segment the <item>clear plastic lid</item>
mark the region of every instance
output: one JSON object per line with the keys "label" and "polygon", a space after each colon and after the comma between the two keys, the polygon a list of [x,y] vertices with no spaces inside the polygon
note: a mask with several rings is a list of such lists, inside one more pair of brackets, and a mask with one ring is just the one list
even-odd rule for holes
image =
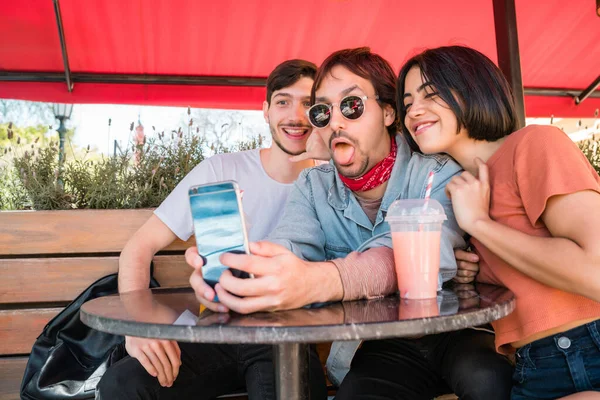
{"label": "clear plastic lid", "polygon": [[437,201],[433,199],[426,200],[424,199],[406,199],[394,201],[388,210],[386,220],[389,223],[440,223],[448,219],[441,204]]}

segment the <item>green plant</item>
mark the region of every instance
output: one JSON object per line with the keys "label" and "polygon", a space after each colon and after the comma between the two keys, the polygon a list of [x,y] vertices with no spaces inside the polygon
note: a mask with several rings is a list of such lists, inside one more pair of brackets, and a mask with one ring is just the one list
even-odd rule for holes
{"label": "green plant", "polygon": [[15,156],[13,160],[14,167],[21,184],[29,200],[26,204],[35,209],[67,209],[72,208],[72,203],[70,194],[64,190],[63,185],[59,178],[58,153],[58,145],[54,141],[47,147],[36,146],[36,143],[29,145],[27,150],[19,149],[21,154]]}
{"label": "green plant", "polygon": [[596,171],[600,174],[600,136],[597,135],[590,139],[584,140],[577,143],[579,147],[590,163]]}
{"label": "green plant", "polygon": [[53,140],[46,145],[42,139],[24,140],[8,127],[6,137],[8,146],[0,150],[0,178],[0,209],[28,209],[43,210],[84,208],[109,209],[145,208],[158,206],[187,174],[208,155],[224,152],[239,151],[261,147],[264,139],[260,137],[228,147],[209,145],[201,136],[190,133],[186,135],[180,130],[166,137],[164,132],[139,144],[132,144],[123,152],[115,156],[93,158],[89,148],[67,159],[62,166],[58,162],[58,144]]}

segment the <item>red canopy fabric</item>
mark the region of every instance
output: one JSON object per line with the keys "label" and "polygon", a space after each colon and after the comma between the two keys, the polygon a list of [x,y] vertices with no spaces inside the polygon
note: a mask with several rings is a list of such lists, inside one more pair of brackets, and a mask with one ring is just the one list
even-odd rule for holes
{"label": "red canopy fabric", "polygon": [[[428,0],[414,1],[396,0],[305,0],[300,3],[270,0],[96,0],[92,2],[77,0],[60,0],[60,5],[71,73],[207,76],[266,77],[275,65],[289,58],[304,58],[318,64],[333,51],[346,47],[368,46],[389,60],[397,71],[406,59],[423,48],[462,43],[477,49],[497,61],[492,0]],[[516,5],[523,83],[526,88],[572,88],[583,90],[600,74],[600,21],[592,0],[516,0]],[[71,94],[64,83],[17,82],[0,82],[0,97],[55,102],[90,103],[114,103],[227,108],[259,109],[266,92],[262,87],[191,86],[183,85],[76,83]],[[64,67],[52,0],[0,1],[0,72],[64,72]],[[526,96],[526,116],[593,117],[595,109],[600,108],[600,98],[589,98],[577,107],[570,97]]]}

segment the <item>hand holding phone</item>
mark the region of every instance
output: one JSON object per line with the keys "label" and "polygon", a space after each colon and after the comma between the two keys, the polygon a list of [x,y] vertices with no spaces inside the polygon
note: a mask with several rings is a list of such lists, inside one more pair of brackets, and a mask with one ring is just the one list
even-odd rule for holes
{"label": "hand holding phone", "polygon": [[205,282],[202,275],[202,267],[204,264],[202,258],[198,253],[198,248],[196,246],[187,248],[185,254],[186,263],[194,269],[189,280],[190,285],[194,290],[197,299],[201,305],[200,310],[203,310],[203,306],[215,312],[225,313],[229,311],[229,309],[220,303],[214,301],[216,296],[216,291]]}
{"label": "hand holding phone", "polygon": [[[198,253],[202,257],[204,264],[201,269],[202,276],[205,282],[214,289],[221,275],[228,268],[220,263],[220,255],[226,252],[249,254],[248,241],[242,209],[241,196],[238,184],[234,181],[226,181],[209,184],[193,186],[189,189],[190,204]],[[240,278],[251,277],[247,273],[231,269],[233,275]]]}

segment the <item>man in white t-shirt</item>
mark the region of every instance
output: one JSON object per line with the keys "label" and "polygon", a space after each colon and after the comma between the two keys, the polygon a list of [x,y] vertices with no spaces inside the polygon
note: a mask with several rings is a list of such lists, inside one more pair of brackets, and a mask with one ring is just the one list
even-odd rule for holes
{"label": "man in white t-shirt", "polygon": [[[150,276],[150,264],[154,255],[177,238],[187,242],[193,232],[193,224],[189,207],[188,190],[190,186],[226,180],[236,180],[243,191],[243,208],[247,218],[249,239],[253,241],[264,239],[277,225],[294,182],[303,169],[314,166],[314,162],[304,155],[308,138],[313,130],[305,114],[310,105],[310,93],[316,71],[316,65],[302,60],[289,60],[277,66],[267,79],[267,98],[263,105],[264,117],[270,128],[273,143],[270,148],[216,155],[202,162],[189,173],[124,247],[119,260],[119,293],[147,288]],[[155,399],[174,398],[182,400],[186,398],[209,399],[238,390],[247,390],[251,399],[275,399],[275,380],[272,359],[272,345],[227,345],[179,343],[175,341],[126,337],[126,349],[129,356],[110,367],[98,384],[96,397],[103,399]],[[326,385],[317,353],[312,349],[310,358],[311,378],[311,399],[326,399]],[[214,298],[214,291],[209,287],[206,297]]]}

